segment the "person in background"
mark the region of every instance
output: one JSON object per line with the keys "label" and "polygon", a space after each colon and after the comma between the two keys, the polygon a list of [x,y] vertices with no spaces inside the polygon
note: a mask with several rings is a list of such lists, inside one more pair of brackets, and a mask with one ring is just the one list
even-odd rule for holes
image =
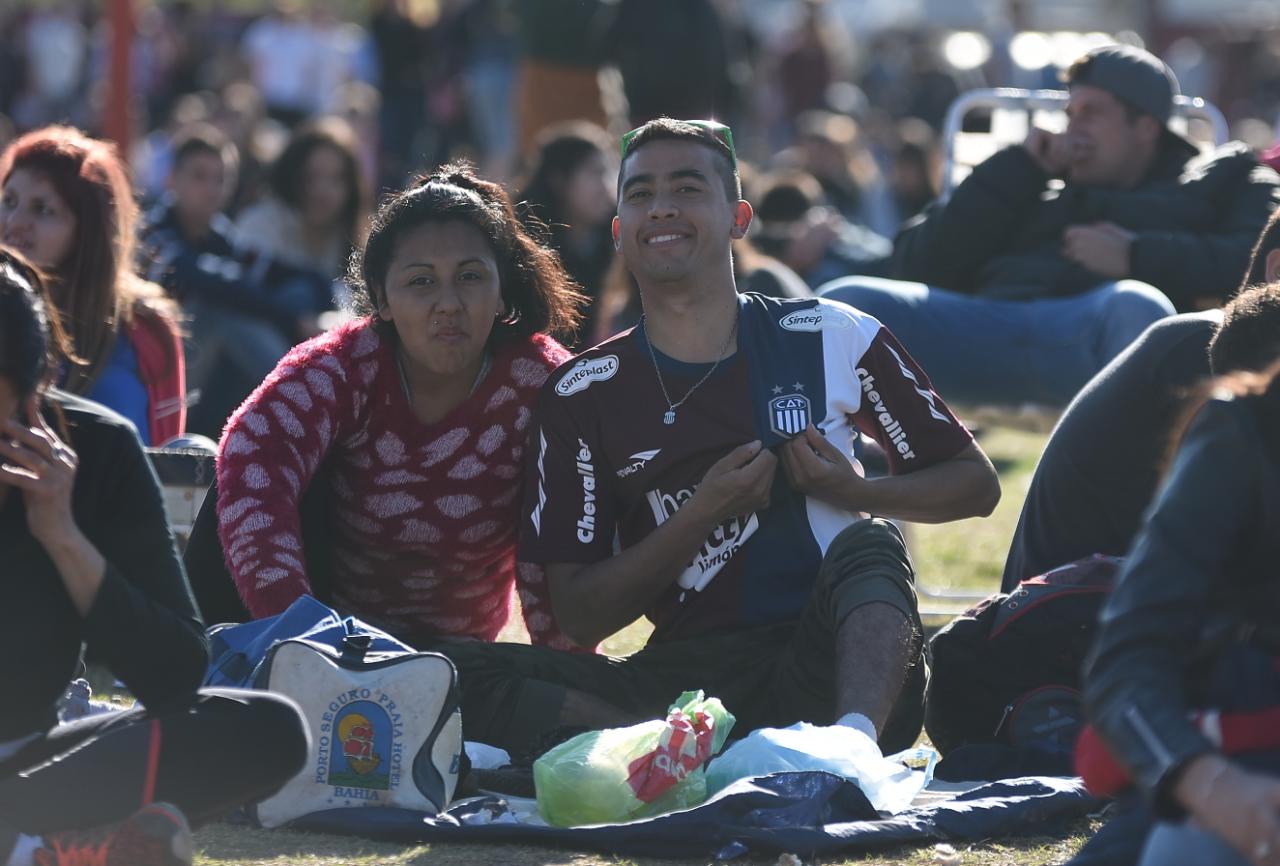
{"label": "person in background", "polygon": [[1060,135],[1033,127],[1023,143],[1002,149],[976,167],[944,202],[936,203],[904,227],[895,240],[889,280],[853,277],[822,287],[822,291],[885,322],[936,378],[935,385],[951,400],[976,403],[1065,405],[1094,375],[1156,321],[1176,312],[1219,306],[1238,285],[1259,232],[1280,202],[1280,178],[1240,142],[1225,144],[1208,156],[1169,127],[1179,87],[1162,60],[1133,46],[1105,45],[1085,53],[1065,72],[1067,129]]}
{"label": "person in background", "polygon": [[105,405],[131,420],[145,443],[156,446],[184,433],[186,413],[185,366],[175,304],[160,288],[134,274],[137,212],[125,167],[112,144],[87,137],[77,129],[56,126],[37,130],[18,139],[0,157],[0,241],[13,247],[50,275],[50,294],[71,335],[76,354],[87,363],[65,369],[60,386]]}
{"label": "person in background", "polygon": [[549,244],[558,252],[567,272],[591,300],[581,333],[587,336],[595,333],[600,298],[614,254],[610,225],[616,205],[612,189],[616,179],[616,162],[609,139],[602,129],[586,122],[573,122],[548,128],[536,140],[528,181],[517,199],[522,217],[533,227],[549,229]]}
{"label": "person in background", "polygon": [[[89,863],[165,866],[191,863],[192,847],[187,821],[208,821],[239,805],[267,797],[302,768],[309,746],[300,710],[289,700],[261,691],[198,690],[208,662],[204,635],[166,520],[158,482],[133,428],[116,414],[50,386],[60,366],[80,366],[38,272],[16,252],[0,246],[0,545],[4,558],[6,624],[0,631],[0,684],[7,702],[0,724],[0,861],[12,866],[78,866]],[[137,699],[138,705],[58,725],[57,703],[75,674],[86,646]]]}
{"label": "person in background", "polygon": [[[1211,396],[1192,420],[1104,610],[1093,650],[1085,665],[1083,691],[1090,718],[1110,755],[1124,768],[1158,820],[1138,861],[1143,866],[1266,866],[1280,859],[1280,751],[1276,751],[1274,715],[1280,703],[1280,674],[1276,667],[1280,591],[1275,566],[1280,536],[1280,381],[1275,364],[1262,373],[1240,373],[1215,381]],[[1256,742],[1240,752],[1238,738]]]}
{"label": "person in background", "polygon": [[797,133],[795,144],[778,154],[771,163],[774,170],[793,169],[811,174],[821,185],[826,201],[847,220],[888,239],[896,233],[899,223],[891,193],[858,122],[845,115],[822,110],[803,112],[796,120]]}
{"label": "person in background", "polygon": [[[1209,377],[1243,371],[1262,372],[1280,356],[1280,210],[1259,237],[1240,290],[1224,309],[1182,314],[1154,323],[1135,343],[1098,373],[1069,405],[1052,432],[1032,478],[1005,565],[1001,591],[1010,593],[1019,582],[1097,552],[1121,557],[1129,550],[1163,474],[1170,431],[1198,397],[1197,386]],[[1098,430],[1109,427],[1125,433],[1098,448]]]}
{"label": "person in background", "polygon": [[937,180],[940,170],[939,150],[937,136],[928,124],[916,118],[907,118],[897,123],[890,158],[889,181],[899,224],[916,216],[937,198]]}
{"label": "person in background", "polygon": [[236,219],[236,227],[253,247],[293,266],[315,270],[331,281],[343,276],[348,256],[361,241],[368,212],[368,194],[359,162],[358,150],[349,126],[337,118],[321,118],[300,126],[273,165],[270,174],[270,196],[246,208]]}
{"label": "person in background", "polygon": [[821,185],[813,176],[803,172],[792,171],[763,176],[758,180],[756,217],[758,221],[752,236],[755,243],[762,251],[777,258],[798,274],[813,289],[832,280],[853,275],[879,275],[884,273],[893,247],[890,241],[861,225],[851,222],[835,209],[827,205]]}
{"label": "person in background", "polygon": [[182,306],[189,327],[187,383],[194,400],[189,419],[189,430],[216,438],[230,414],[266,376],[290,347],[314,334],[317,318],[332,302],[329,282],[313,271],[290,266],[250,247],[222,211],[236,178],[237,150],[215,127],[199,123],[180,131],[173,141],[173,164],[164,198],[146,213],[140,239],[139,270],[145,277],[164,286]]}

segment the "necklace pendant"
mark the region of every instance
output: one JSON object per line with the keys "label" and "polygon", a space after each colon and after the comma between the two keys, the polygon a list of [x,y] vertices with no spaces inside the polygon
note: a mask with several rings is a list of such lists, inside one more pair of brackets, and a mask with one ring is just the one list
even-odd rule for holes
{"label": "necklace pendant", "polygon": [[663,415],[663,421],[665,425],[674,425],[676,416],[674,409],[670,409]]}

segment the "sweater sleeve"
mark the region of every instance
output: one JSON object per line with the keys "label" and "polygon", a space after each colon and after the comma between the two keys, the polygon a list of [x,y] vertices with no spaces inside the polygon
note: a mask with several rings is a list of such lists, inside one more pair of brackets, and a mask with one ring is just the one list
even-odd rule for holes
{"label": "sweater sleeve", "polygon": [[[230,573],[249,612],[256,618],[277,614],[311,589],[304,562],[299,502],[325,456],[354,421],[362,400],[360,381],[372,379],[378,338],[366,325],[357,330],[322,336],[291,351],[231,419],[220,442],[217,466],[219,535]],[[358,370],[367,370],[371,375],[359,377]]]}
{"label": "sweater sleeve", "polygon": [[90,539],[107,561],[103,582],[85,619],[86,644],[147,708],[180,703],[197,691],[207,665],[207,651],[202,629],[165,515],[159,482],[135,434],[122,428],[111,428],[111,446],[102,453],[112,462],[103,476],[103,496],[110,504],[100,509]]}

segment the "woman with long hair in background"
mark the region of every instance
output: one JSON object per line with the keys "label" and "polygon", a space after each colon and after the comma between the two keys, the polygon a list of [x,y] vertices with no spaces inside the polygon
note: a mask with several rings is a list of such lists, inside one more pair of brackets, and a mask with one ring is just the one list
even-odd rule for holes
{"label": "woman with long hair in background", "polygon": [[183,354],[175,304],[157,287],[134,274],[137,210],[125,166],[112,144],[91,138],[70,127],[53,126],[20,136],[0,157],[0,241],[19,251],[49,275],[50,293],[84,365],[64,368],[59,383],[62,388],[108,406],[133,422],[145,444],[157,445],[184,433],[186,410]]}

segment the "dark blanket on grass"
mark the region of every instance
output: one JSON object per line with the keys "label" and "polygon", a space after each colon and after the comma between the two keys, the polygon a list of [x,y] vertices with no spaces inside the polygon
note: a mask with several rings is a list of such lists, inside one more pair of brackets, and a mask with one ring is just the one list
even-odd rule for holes
{"label": "dark blanket on grass", "polygon": [[512,823],[504,801],[492,796],[466,801],[435,817],[398,809],[345,809],[315,813],[291,823],[291,828],[362,836],[376,840],[409,843],[469,842],[538,844],[629,856],[728,858],[744,854],[781,853],[866,852],[900,844],[967,841],[1024,835],[1056,835],[1064,832],[1070,823],[1100,805],[1076,778],[1030,777],[989,783],[951,799],[915,807],[882,820],[856,785],[838,776],[821,772],[794,772],[769,775],[737,782],[696,808],[623,824],[566,829]]}

